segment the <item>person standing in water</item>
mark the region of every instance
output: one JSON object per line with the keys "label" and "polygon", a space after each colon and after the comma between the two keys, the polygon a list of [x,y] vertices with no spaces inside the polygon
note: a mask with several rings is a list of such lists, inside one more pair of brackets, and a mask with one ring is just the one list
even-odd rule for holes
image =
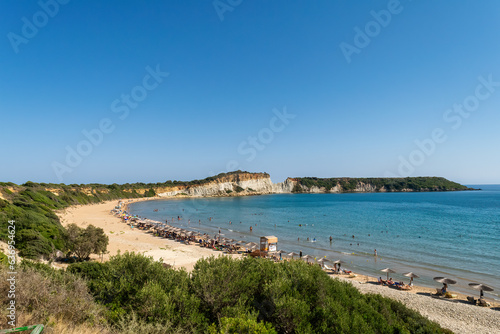
{"label": "person standing in water", "polygon": [[377,257],[377,251],[378,250],[374,249],[374,256]]}

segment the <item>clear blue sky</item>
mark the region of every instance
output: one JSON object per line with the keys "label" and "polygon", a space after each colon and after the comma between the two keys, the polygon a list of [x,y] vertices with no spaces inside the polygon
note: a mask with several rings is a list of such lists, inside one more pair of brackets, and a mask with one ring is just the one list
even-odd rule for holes
{"label": "clear blue sky", "polygon": [[[268,172],[276,183],[289,176],[350,177],[395,176],[443,176],[465,184],[500,183],[500,42],[500,3],[496,1],[401,1],[399,5],[391,1],[293,1],[231,0],[209,1],[70,1],[66,4],[45,0],[45,9],[35,1],[6,0],[1,2],[0,84],[1,138],[0,180],[16,182],[112,183],[190,180],[234,169]],[[103,121],[105,132],[91,143],[82,132],[97,129]],[[469,114],[447,109],[468,102]],[[295,117],[282,120],[275,117],[284,110]],[[68,148],[80,156],[68,160]],[[423,141],[428,145],[420,149],[414,141]],[[432,138],[434,129],[442,129],[438,137]],[[150,76],[158,68],[162,75]]]}

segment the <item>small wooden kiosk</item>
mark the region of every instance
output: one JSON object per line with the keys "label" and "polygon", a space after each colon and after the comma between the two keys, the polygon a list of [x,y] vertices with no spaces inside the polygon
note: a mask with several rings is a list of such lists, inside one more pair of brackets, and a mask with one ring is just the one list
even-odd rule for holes
{"label": "small wooden kiosk", "polygon": [[260,238],[260,251],[263,252],[276,252],[278,248],[277,249],[278,238],[274,236],[264,236]]}

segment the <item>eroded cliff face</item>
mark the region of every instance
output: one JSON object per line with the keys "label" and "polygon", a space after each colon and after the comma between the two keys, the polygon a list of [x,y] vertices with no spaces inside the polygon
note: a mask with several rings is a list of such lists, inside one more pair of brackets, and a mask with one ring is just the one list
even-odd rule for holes
{"label": "eroded cliff face", "polygon": [[202,185],[196,186],[185,187],[177,189],[171,189],[165,192],[157,192],[158,196],[163,197],[182,196],[205,197],[230,196],[243,196],[267,194],[280,193],[291,193],[295,183],[289,179],[281,183],[272,183],[268,174],[237,174],[224,177]]}
{"label": "eroded cliff face", "polygon": [[[337,185],[328,190],[326,188],[314,186],[310,187],[299,185],[297,179],[289,178],[283,182],[277,183],[273,183],[268,175],[257,175],[253,174],[247,175],[243,174],[222,178],[203,185],[195,186],[170,188],[166,191],[161,191],[161,189],[155,189],[159,197],[187,196],[192,197],[217,197],[240,196],[258,195],[267,194],[278,194],[298,192],[303,193],[338,193],[347,192],[341,185]],[[368,183],[359,182],[354,189],[348,191],[351,192],[383,192],[388,191],[384,188],[378,189],[373,185]],[[404,189],[401,191],[412,191],[409,189]]]}

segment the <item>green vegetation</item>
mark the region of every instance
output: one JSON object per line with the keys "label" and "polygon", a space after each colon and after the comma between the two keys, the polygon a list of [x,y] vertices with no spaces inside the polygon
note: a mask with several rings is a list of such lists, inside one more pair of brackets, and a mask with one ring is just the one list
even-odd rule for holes
{"label": "green vegetation", "polygon": [[[300,261],[276,263],[263,259],[254,258],[234,259],[223,257],[199,260],[190,276],[186,271],[165,268],[163,264],[140,254],[127,253],[113,257],[106,263],[88,262],[71,264],[66,271],[53,269],[46,265],[25,263],[20,270],[23,287],[19,289],[23,294],[18,308],[19,312],[32,312],[33,321],[44,322],[52,316],[74,325],[85,323],[93,327],[101,327],[103,333],[313,333],[450,333],[398,302],[376,295],[363,295],[348,283],[332,279],[317,266],[312,266]],[[5,293],[9,283],[2,276],[4,271],[0,269],[0,293]],[[35,300],[45,300],[34,308]],[[3,308],[6,301],[1,300],[0,304]]]}
{"label": "green vegetation", "polygon": [[327,178],[305,177],[301,178],[294,178],[297,182],[292,192],[301,192],[304,190],[299,185],[309,188],[314,187],[324,188],[327,192],[338,185],[341,186],[342,191],[347,192],[353,191],[356,187],[362,183],[366,185],[371,185],[375,187],[375,191],[400,191],[407,189],[414,191],[444,191],[471,190],[467,187],[440,177],[417,177],[395,178]]}
{"label": "green vegetation", "polygon": [[27,258],[37,258],[41,256],[48,258],[52,257],[56,250],[66,250],[66,230],[61,224],[58,217],[53,211],[63,209],[71,205],[97,203],[101,201],[122,198],[142,197],[136,191],[127,192],[114,185],[97,187],[96,185],[81,186],[51,185],[28,182],[20,186],[5,183],[10,189],[0,187],[0,192],[6,200],[0,199],[0,240],[7,241],[7,225],[9,220],[15,220],[16,238],[16,248],[20,251],[20,255]]}
{"label": "green vegetation", "polygon": [[4,254],[4,253],[0,251],[0,264],[8,265],[8,259],[7,255]]}
{"label": "green vegetation", "polygon": [[91,254],[105,254],[109,240],[102,228],[98,228],[92,225],[87,226],[85,229],[79,227],[75,224],[70,224],[67,229],[66,237],[66,246],[70,254],[74,253],[79,261],[87,260]]}
{"label": "green vegetation", "polygon": [[238,194],[239,193],[243,191],[245,190],[241,187],[240,186],[236,186],[235,190]]}

